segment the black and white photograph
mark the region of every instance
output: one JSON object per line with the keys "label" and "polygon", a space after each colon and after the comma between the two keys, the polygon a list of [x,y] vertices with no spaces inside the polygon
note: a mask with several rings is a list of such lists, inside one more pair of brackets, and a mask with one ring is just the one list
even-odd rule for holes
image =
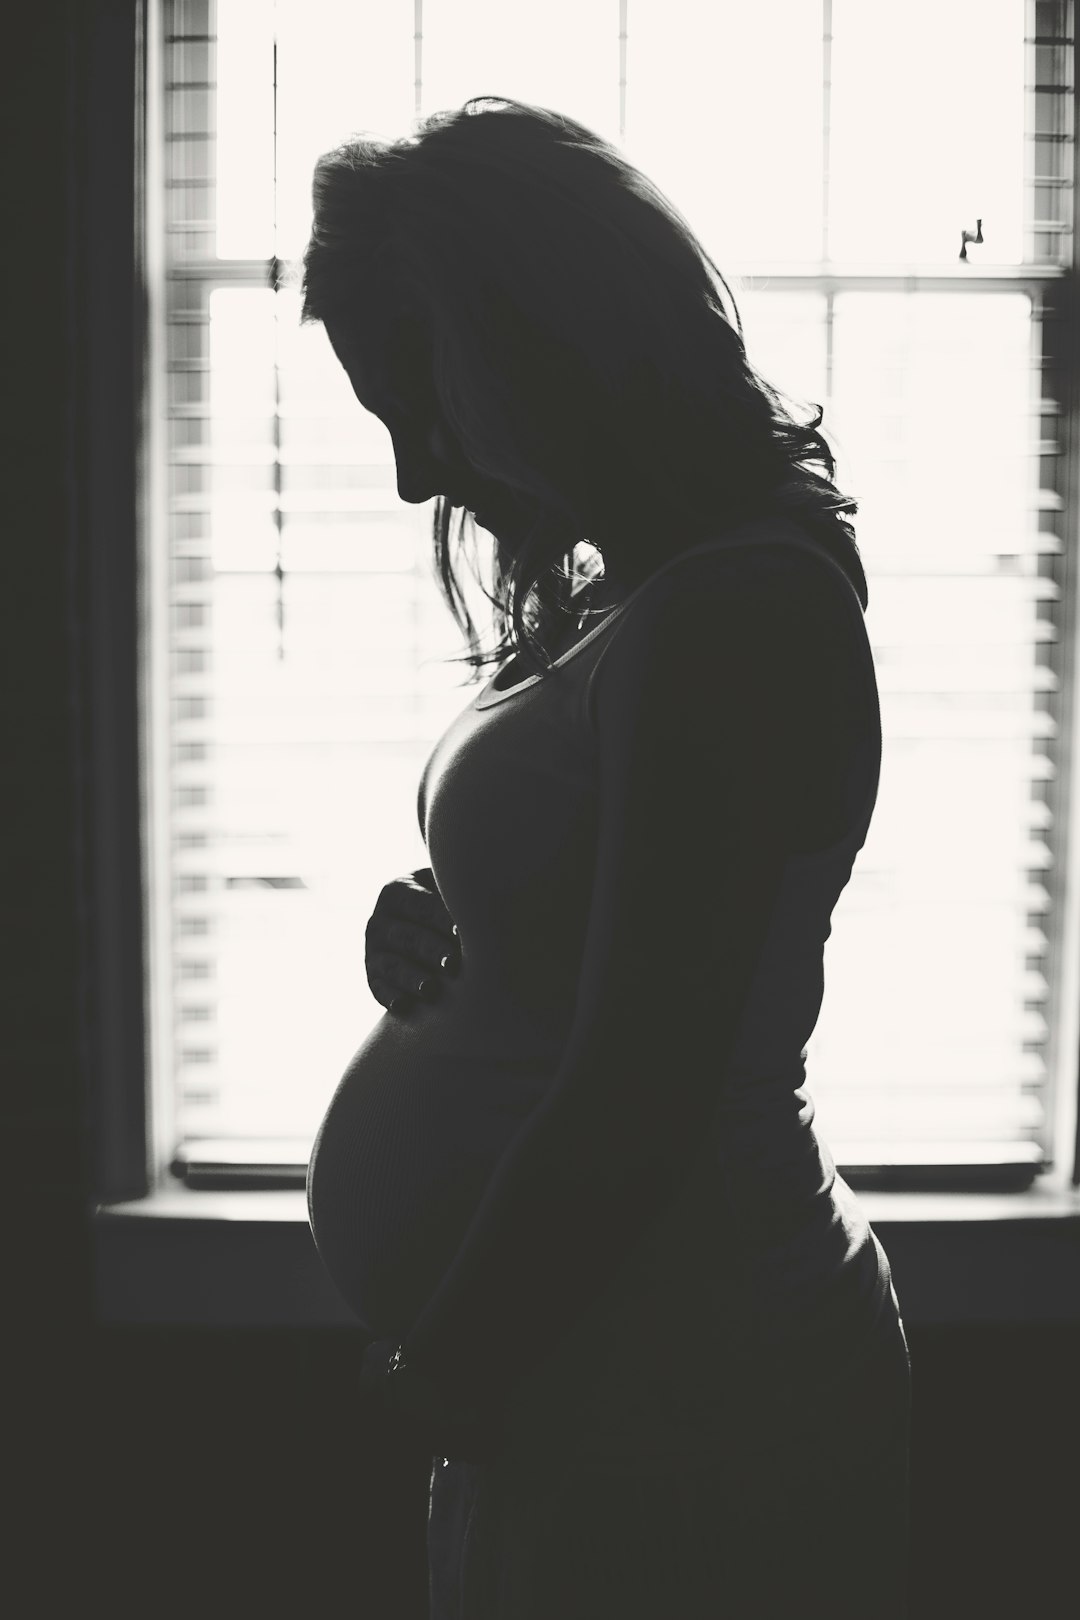
{"label": "black and white photograph", "polygon": [[1080,281],[1076,0],[29,0],[6,15],[3,623],[4,1095],[8,1348],[6,1586],[13,1615],[411,1620],[1073,1620],[1080,1590]]}

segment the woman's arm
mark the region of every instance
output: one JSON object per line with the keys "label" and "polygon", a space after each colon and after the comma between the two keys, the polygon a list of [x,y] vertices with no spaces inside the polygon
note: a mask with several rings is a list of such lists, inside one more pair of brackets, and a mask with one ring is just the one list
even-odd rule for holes
{"label": "woman's arm", "polygon": [[555,1081],[502,1157],[452,1264],[407,1337],[406,1358],[452,1406],[492,1409],[566,1334],[673,1199],[712,1112],[790,850],[810,846],[807,829],[816,824],[823,845],[846,829],[825,824],[842,800],[843,750],[850,765],[864,693],[850,691],[860,633],[842,582],[824,562],[784,547],[781,560],[711,552],[675,567],[634,602],[613,630],[594,672],[591,694],[599,774],[597,855],[575,1020]]}

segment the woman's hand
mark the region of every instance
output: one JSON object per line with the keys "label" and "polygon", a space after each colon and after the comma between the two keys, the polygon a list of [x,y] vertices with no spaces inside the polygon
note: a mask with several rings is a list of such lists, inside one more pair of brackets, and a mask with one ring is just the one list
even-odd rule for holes
{"label": "woman's hand", "polygon": [[400,1012],[408,1009],[418,996],[433,1001],[441,992],[441,975],[447,972],[456,974],[460,966],[460,950],[456,927],[437,890],[430,866],[390,881],[381,889],[365,933],[365,962],[368,984],[375,999],[383,1006]]}

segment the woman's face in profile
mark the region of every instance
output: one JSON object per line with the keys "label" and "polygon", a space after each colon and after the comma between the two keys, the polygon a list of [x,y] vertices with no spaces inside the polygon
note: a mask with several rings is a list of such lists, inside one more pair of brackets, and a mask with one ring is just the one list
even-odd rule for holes
{"label": "woman's face in profile", "polygon": [[323,322],[332,348],[346,373],[359,403],[383,422],[391,436],[395,458],[399,499],[418,505],[438,495],[470,511],[483,526],[493,531],[511,522],[513,511],[521,509],[513,491],[492,481],[469,464],[450,427],[440,413],[430,376],[395,374],[375,341],[361,342],[336,321]]}

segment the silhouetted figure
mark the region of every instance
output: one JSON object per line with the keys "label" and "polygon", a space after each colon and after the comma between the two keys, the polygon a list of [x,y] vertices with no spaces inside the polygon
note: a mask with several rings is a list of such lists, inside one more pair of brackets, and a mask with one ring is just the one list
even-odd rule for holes
{"label": "silhouetted figure", "polygon": [[[360,401],[391,430],[401,499],[435,504],[435,573],[479,672],[499,667],[434,747],[420,781],[419,820],[432,865],[386,884],[366,929],[368,982],[387,1010],[346,1069],[319,1132],[307,1181],[312,1231],[330,1275],[371,1335],[360,1390],[435,1451],[428,1530],[432,1620],[892,1619],[905,1615],[910,1359],[886,1255],[817,1131],[804,1058],[823,998],[823,945],[876,804],[882,744],[876,677],[863,619],[868,588],[820,422],[800,425],[748,361],[731,289],[676,210],[616,149],[569,117],[490,96],[426,119],[404,140],[353,139],[317,163],[303,318],[322,321]],[[492,535],[494,647],[482,651],[449,552],[452,508],[470,512]],[[581,559],[586,542],[604,566],[590,575]]]}

